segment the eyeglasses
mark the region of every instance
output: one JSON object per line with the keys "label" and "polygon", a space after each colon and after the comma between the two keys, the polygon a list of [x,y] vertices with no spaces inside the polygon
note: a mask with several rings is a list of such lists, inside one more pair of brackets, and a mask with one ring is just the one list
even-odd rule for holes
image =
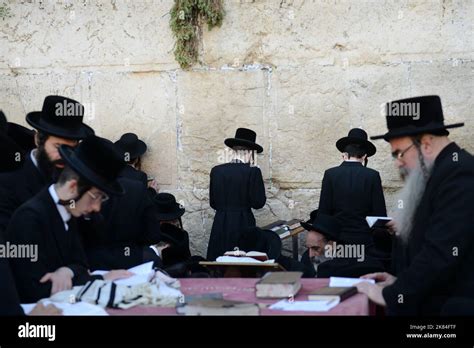
{"label": "eyeglasses", "polygon": [[406,152],[410,150],[414,145],[415,147],[415,143],[412,143],[411,145],[402,151],[399,150],[392,152],[392,156],[394,160],[401,160]]}
{"label": "eyeglasses", "polygon": [[93,192],[87,191],[88,195],[95,201],[100,200],[101,204],[102,203],[106,202],[110,198],[107,194],[103,193],[102,193],[97,196],[92,193]]}

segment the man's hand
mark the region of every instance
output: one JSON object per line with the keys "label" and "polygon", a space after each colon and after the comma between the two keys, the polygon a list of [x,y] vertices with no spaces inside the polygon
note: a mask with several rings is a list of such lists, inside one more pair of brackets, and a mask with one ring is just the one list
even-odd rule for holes
{"label": "man's hand", "polygon": [[358,288],[358,292],[366,294],[369,298],[372,301],[377,304],[382,306],[386,306],[386,303],[383,297],[382,292],[382,291],[384,287],[377,284],[373,284],[366,282],[361,282],[354,285]]}
{"label": "man's hand", "polygon": [[49,305],[45,306],[40,302],[35,305],[32,310],[28,313],[27,314],[32,316],[37,315],[62,315],[63,311],[52,304],[47,304]]}
{"label": "man's hand", "polygon": [[396,277],[388,273],[384,272],[375,272],[377,273],[372,273],[361,276],[360,278],[365,279],[374,279],[377,283],[377,285],[379,285],[383,287],[388,286],[392,284],[396,281]]}
{"label": "man's hand", "polygon": [[390,221],[386,223],[386,227],[388,228],[388,232],[393,235],[394,234],[396,233],[396,225],[395,220],[390,220]]}
{"label": "man's hand", "polygon": [[40,280],[40,283],[44,283],[48,281],[52,281],[51,295],[61,291],[68,290],[72,289],[72,279],[74,275],[73,271],[67,267],[61,267],[54,272],[45,274]]}
{"label": "man's hand", "polygon": [[103,275],[104,280],[108,280],[113,281],[119,279],[127,278],[135,274],[126,270],[113,270]]}

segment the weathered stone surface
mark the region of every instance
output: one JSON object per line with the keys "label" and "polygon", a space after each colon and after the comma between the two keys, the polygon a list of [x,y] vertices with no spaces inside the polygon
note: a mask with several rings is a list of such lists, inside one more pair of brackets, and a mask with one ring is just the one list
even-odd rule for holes
{"label": "weathered stone surface", "polygon": [[[191,236],[191,249],[198,254],[205,255],[214,215],[208,200],[209,171],[224,158],[224,139],[233,136],[236,128],[242,126],[254,129],[265,152],[257,159],[264,176],[268,199],[264,208],[254,213],[259,226],[278,219],[305,218],[318,206],[322,177],[325,169],[340,164],[340,155],[334,143],[352,127],[364,127],[370,135],[383,134],[386,130],[380,106],[389,100],[423,94],[438,94],[442,97],[446,122],[466,122],[466,127],[450,131],[452,139],[474,153],[473,83],[474,43],[472,36],[474,17],[474,2],[469,0],[358,1],[340,0],[302,1],[225,0],[226,15],[222,27],[203,31],[200,63],[188,71],[181,71],[173,56],[174,39],[168,24],[172,0],[119,0],[41,1],[5,1],[14,16],[0,21],[0,106],[11,120],[25,125],[24,117],[27,112],[40,109],[46,94],[62,94],[79,100],[87,106],[86,122],[93,126],[98,134],[116,140],[123,132],[134,131],[148,143],[149,150],[144,159],[145,170],[156,178],[162,190],[173,192],[185,208],[184,223]],[[369,166],[381,172],[389,212],[394,206],[396,192],[401,184],[390,157],[390,147],[384,140],[375,142],[379,151],[369,162]]]}

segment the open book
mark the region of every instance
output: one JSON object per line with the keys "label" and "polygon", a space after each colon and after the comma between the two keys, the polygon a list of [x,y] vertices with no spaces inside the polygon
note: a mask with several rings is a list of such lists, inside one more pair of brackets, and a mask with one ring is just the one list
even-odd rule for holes
{"label": "open book", "polygon": [[371,216],[367,216],[366,219],[367,222],[370,228],[385,228],[387,223],[393,219],[390,217]]}
{"label": "open book", "polygon": [[239,257],[245,257],[250,258],[261,261],[267,261],[268,257],[266,253],[255,251],[251,251],[247,252],[240,250],[236,250],[234,251],[228,251],[224,253],[224,256]]}

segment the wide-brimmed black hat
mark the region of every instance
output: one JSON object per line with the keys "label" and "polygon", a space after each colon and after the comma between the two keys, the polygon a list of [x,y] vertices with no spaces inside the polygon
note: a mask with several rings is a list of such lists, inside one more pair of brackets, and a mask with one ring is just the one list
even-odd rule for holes
{"label": "wide-brimmed black hat", "polygon": [[48,134],[68,139],[83,139],[90,135],[95,134],[92,128],[83,123],[84,111],[84,106],[77,101],[66,97],[54,95],[49,95],[44,100],[42,110],[28,113],[25,120],[33,127]]}
{"label": "wide-brimmed black hat", "polygon": [[126,164],[123,160],[112,142],[106,139],[95,136],[89,136],[81,142],[75,149],[65,145],[60,146],[59,151],[61,156],[65,163],[69,166],[80,176],[92,185],[110,195],[120,195],[124,194],[124,190],[121,184],[117,180],[118,176],[120,172]]}
{"label": "wide-brimmed black hat", "polygon": [[126,133],[121,136],[119,140],[115,142],[115,144],[119,150],[119,151],[123,153],[124,159],[127,154],[131,161],[132,160],[141,156],[145,153],[147,149],[147,145],[141,140],[138,137],[135,133]]}
{"label": "wide-brimmed black hat", "polygon": [[338,221],[335,217],[325,214],[318,212],[315,218],[309,222],[301,222],[302,227],[309,231],[315,231],[320,233],[330,240],[335,241],[340,241],[341,227]]}
{"label": "wide-brimmed black hat", "polygon": [[277,259],[281,255],[282,243],[280,238],[278,234],[270,230],[267,230],[256,227],[249,227],[243,231],[238,242],[239,249],[246,251],[257,251],[266,253],[269,259]]}
{"label": "wide-brimmed black hat", "polygon": [[225,139],[224,143],[231,148],[237,146],[241,146],[257,151],[257,153],[263,152],[263,147],[256,143],[256,133],[252,130],[245,128],[237,128],[234,138],[229,138]]}
{"label": "wide-brimmed black hat", "polygon": [[423,134],[448,135],[447,129],[460,127],[464,126],[464,123],[458,123],[447,125],[444,124],[444,119],[441,101],[440,97],[436,95],[429,95],[398,100],[387,103],[385,107],[386,117],[388,132],[383,135],[377,135],[370,138],[374,140],[383,138],[387,141],[394,138]]}
{"label": "wide-brimmed black hat", "polygon": [[368,158],[372,156],[376,153],[376,147],[368,140],[368,136],[366,132],[362,129],[358,128],[354,128],[349,131],[347,136],[340,139],[336,142],[336,147],[340,152],[344,152],[347,145],[356,144],[362,146],[365,150]]}
{"label": "wide-brimmed black hat", "polygon": [[156,208],[157,216],[158,220],[163,221],[173,220],[178,219],[185,213],[185,209],[177,202],[175,196],[169,193],[161,193],[161,192],[151,196]]}

